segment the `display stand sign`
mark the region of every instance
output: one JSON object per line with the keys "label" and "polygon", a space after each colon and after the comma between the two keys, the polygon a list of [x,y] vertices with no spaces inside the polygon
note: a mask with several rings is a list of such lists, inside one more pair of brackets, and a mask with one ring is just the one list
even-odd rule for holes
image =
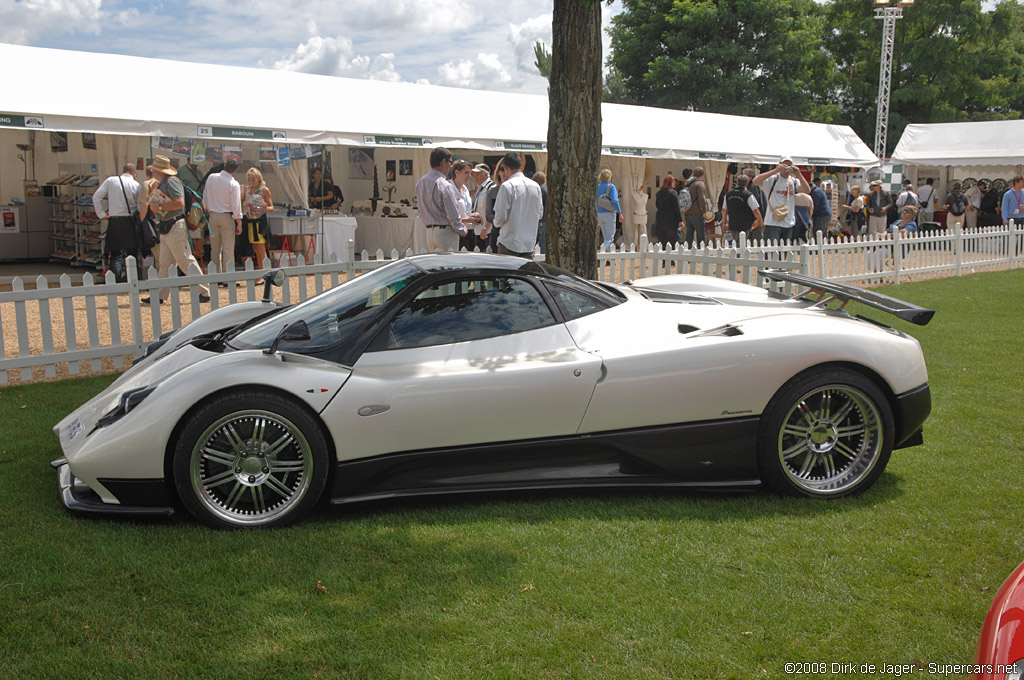
{"label": "display stand sign", "polygon": [[0,207],[0,233],[8,234],[20,233],[19,214],[15,207],[11,206]]}
{"label": "display stand sign", "polygon": [[382,146],[406,146],[417,147],[432,146],[434,142],[430,138],[395,136],[371,135],[364,135],[364,144]]}
{"label": "display stand sign", "polygon": [[723,153],[701,152],[697,152],[694,157],[700,159],[705,160],[732,161],[731,154]]}
{"label": "display stand sign", "polygon": [[649,149],[639,148],[613,147],[606,147],[601,151],[605,155],[624,156],[645,157],[649,157],[650,153]]}
{"label": "display stand sign", "polygon": [[544,151],[546,147],[546,143],[536,142],[510,141],[494,141],[494,149],[513,151]]}
{"label": "display stand sign", "polygon": [[30,116],[0,113],[0,126],[5,127],[30,128],[45,128],[43,116]]}
{"label": "display stand sign", "polygon": [[254,140],[271,140],[282,141],[287,138],[286,132],[281,131],[263,130],[257,129],[211,126],[197,126],[197,136],[205,138],[247,139]]}
{"label": "display stand sign", "polygon": [[288,146],[284,146],[277,149],[277,162],[279,167],[290,167],[291,164],[290,159],[290,152]]}

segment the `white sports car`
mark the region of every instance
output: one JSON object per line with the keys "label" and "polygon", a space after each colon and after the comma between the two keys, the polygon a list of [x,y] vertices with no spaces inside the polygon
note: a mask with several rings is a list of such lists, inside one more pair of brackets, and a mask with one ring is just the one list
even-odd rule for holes
{"label": "white sports car", "polygon": [[56,461],[64,505],[78,511],[168,514],[183,506],[204,523],[217,527],[268,527],[297,521],[326,495],[333,504],[423,494],[598,486],[749,487],[765,484],[781,493],[830,498],[864,491],[881,475],[893,449],[922,443],[921,427],[930,410],[930,393],[920,344],[901,331],[847,313],[835,303],[853,299],[917,323],[927,323],[934,312],[869,291],[774,270],[760,275],[809,289],[790,298],[752,286],[701,276],[666,276],[618,284],[589,282],[546,264],[505,256],[462,253],[424,255],[393,262],[298,305],[286,307],[268,301],[273,272],[267,275],[265,301],[237,304],[214,311],[150,345],[148,353],[104,391],[54,426],[65,457]]}

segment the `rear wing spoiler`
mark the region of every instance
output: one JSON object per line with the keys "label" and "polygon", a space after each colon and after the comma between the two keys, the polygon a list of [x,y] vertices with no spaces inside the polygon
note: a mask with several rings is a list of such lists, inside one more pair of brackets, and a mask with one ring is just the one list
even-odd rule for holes
{"label": "rear wing spoiler", "polygon": [[841,283],[816,278],[781,269],[759,270],[760,275],[770,280],[778,282],[786,282],[809,288],[800,297],[817,294],[819,304],[835,299],[842,300],[842,307],[850,300],[890,313],[903,320],[922,326],[927,324],[935,314],[934,310],[921,307],[895,298]]}

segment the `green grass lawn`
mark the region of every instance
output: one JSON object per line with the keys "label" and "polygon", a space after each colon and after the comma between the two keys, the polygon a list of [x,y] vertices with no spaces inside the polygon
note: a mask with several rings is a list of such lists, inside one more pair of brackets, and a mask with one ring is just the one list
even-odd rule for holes
{"label": "green grass lawn", "polygon": [[946,677],[928,673],[928,664],[970,663],[983,616],[1003,579],[1024,557],[1020,517],[1024,443],[1023,270],[888,287],[881,291],[939,310],[929,327],[919,328],[870,312],[920,338],[928,359],[934,406],[922,446],[896,452],[878,485],[860,497],[829,502],[783,498],[764,492],[727,494],[602,492],[519,495],[466,500],[437,499],[321,510],[294,528],[260,532],[213,532],[183,516],[166,522],[73,517],[62,508],[49,462],[61,455],[51,425],[112,380],[110,376],[0,389],[0,678],[139,678],[152,679],[275,678],[784,678],[786,662],[918,664],[911,677]]}

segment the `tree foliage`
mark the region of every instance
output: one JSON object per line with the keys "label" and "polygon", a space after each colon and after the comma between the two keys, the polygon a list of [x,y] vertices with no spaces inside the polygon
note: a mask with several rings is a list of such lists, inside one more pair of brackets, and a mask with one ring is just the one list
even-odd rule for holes
{"label": "tree foliage", "polygon": [[535,60],[534,64],[541,76],[545,78],[550,78],[551,70],[551,53],[541,40],[537,40],[534,46]]}
{"label": "tree foliage", "polygon": [[[624,11],[613,19],[610,65],[621,86],[614,94],[616,101],[673,108],[849,124],[869,144],[873,143],[879,80],[882,22],[875,19],[870,0],[833,0],[822,5],[810,0],[623,0]],[[890,100],[889,153],[907,123],[1019,118],[1024,107],[1024,7],[1016,0],[1001,0],[991,12],[982,11],[981,0],[917,0],[897,22]]]}
{"label": "tree foliage", "polygon": [[623,0],[624,11],[613,18],[611,66],[622,79],[625,98],[631,103],[732,114],[801,119],[832,119],[839,113],[832,102],[837,73],[834,64],[821,51],[825,14],[813,0],[689,0]]}

